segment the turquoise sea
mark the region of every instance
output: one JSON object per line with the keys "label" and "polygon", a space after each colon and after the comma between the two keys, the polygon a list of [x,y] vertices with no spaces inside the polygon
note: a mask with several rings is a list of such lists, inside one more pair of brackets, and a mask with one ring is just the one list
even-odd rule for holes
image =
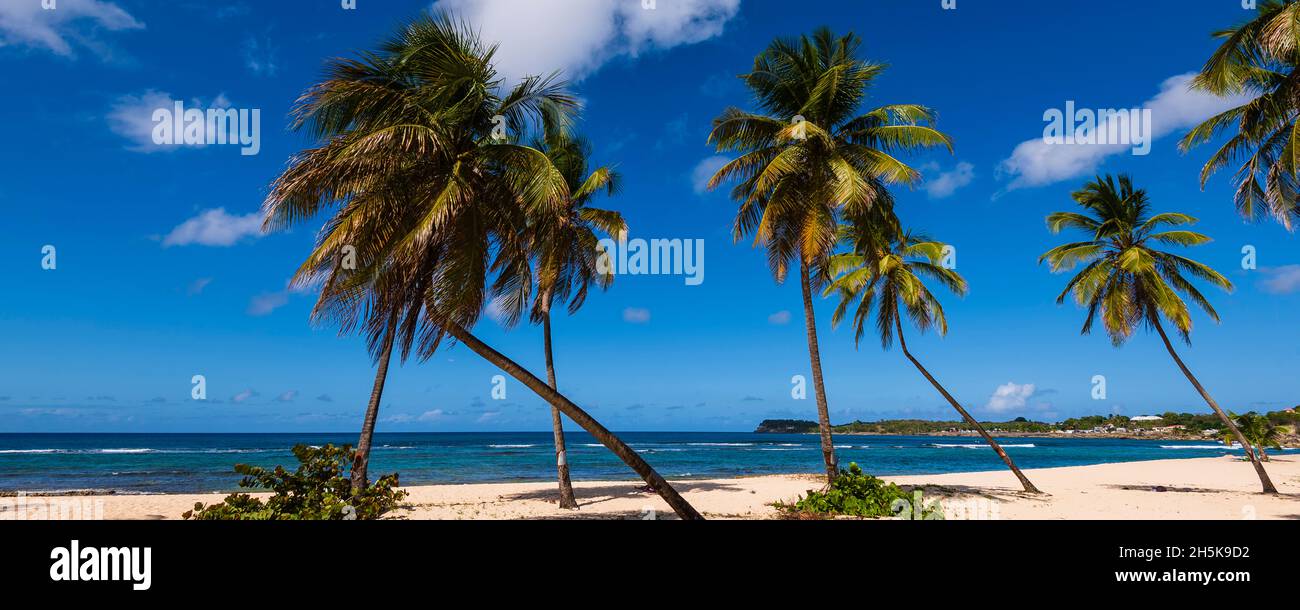
{"label": "turquoise sea", "polygon": [[[240,477],[231,471],[236,462],[267,466],[297,464],[289,450],[294,444],[356,443],[355,434],[0,434],[0,491],[27,491],[110,490],[120,493],[206,492],[236,490]],[[399,472],[402,485],[550,480],[555,474],[551,433],[547,432],[512,433],[377,433],[371,474]],[[670,478],[706,478],[820,471],[822,460],[816,435],[734,433],[628,432],[619,435],[663,475]],[[996,470],[1004,467],[994,453],[977,438],[898,436],[837,436],[836,442],[840,463],[856,462],[870,473],[881,475],[918,474]],[[1023,469],[1162,459],[1204,457],[1240,453],[1215,441],[1162,441],[1070,438],[1012,438],[999,440]],[[570,465],[576,480],[616,480],[637,478],[627,467],[585,433],[568,433]]]}

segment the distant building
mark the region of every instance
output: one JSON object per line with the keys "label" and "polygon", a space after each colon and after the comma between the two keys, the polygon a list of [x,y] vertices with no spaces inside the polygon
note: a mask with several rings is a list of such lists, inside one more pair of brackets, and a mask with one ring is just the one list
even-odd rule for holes
{"label": "distant building", "polygon": [[1131,417],[1131,421],[1137,422],[1146,421],[1159,421],[1163,419],[1163,418],[1159,416],[1145,415]]}

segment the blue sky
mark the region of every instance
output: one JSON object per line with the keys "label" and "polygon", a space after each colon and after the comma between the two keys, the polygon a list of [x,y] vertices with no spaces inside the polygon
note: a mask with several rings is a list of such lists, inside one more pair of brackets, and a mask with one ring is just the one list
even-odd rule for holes
{"label": "blue sky", "polygon": [[[1065,280],[1037,264],[1037,256],[1061,240],[1044,230],[1044,215],[1071,206],[1069,195],[1094,171],[1131,172],[1159,208],[1193,213],[1216,241],[1191,253],[1228,274],[1239,289],[1212,297],[1224,320],[1220,326],[1200,315],[1185,358],[1226,408],[1268,410],[1297,404],[1294,366],[1300,351],[1300,331],[1291,320],[1300,297],[1300,258],[1294,237],[1272,223],[1244,224],[1232,211],[1230,173],[1217,176],[1202,193],[1196,177],[1209,149],[1180,154],[1174,145],[1187,126],[1224,102],[1189,94],[1170,79],[1194,71],[1214,47],[1208,33],[1248,17],[1236,0],[1183,3],[989,1],[959,0],[957,10],[942,10],[939,0],[782,3],[747,0],[660,0],[647,12],[635,1],[578,0],[537,4],[443,0],[502,43],[502,69],[509,74],[566,68],[587,108],[582,128],[595,143],[597,162],[616,164],[625,177],[625,193],[605,204],[625,212],[633,237],[706,240],[706,280],[688,287],[680,277],[622,276],[610,292],[593,296],[579,314],[555,320],[556,357],[560,389],[615,430],[747,430],[767,417],[815,418],[815,402],[790,398],[792,376],[809,375],[798,286],[774,284],[761,252],[729,238],[736,205],[723,193],[700,192],[695,176],[714,154],[705,144],[710,120],[728,105],[750,106],[736,77],[770,40],[827,25],[863,36],[865,57],[890,64],[868,104],[921,103],[935,108],[957,151],[907,158],[925,171],[928,187],[896,190],[903,221],[957,246],[958,268],[973,286],[966,299],[945,298],[952,331],[946,338],[912,336],[915,351],[952,391],[982,417],[1055,419],[1084,414],[1206,410],[1155,339],[1143,334],[1118,351],[1101,335],[1079,336],[1082,311],[1052,302]],[[54,11],[40,10],[40,0],[0,0],[0,106],[11,144],[0,148],[0,273],[0,431],[351,431],[358,426],[374,373],[361,340],[307,324],[312,295],[286,292],[286,281],[313,242],[311,229],[260,236],[255,216],[270,182],[307,140],[285,128],[291,103],[321,75],[322,61],[374,46],[400,21],[430,7],[426,0],[359,0],[356,10],[343,10],[337,0],[241,1],[58,0]],[[494,368],[460,346],[392,370],[379,431],[547,430],[548,408],[511,380],[504,400],[492,399]],[[856,350],[849,329],[830,329],[831,300],[817,303],[832,420],[953,417],[950,409],[902,357],[868,341]],[[1045,112],[1069,100],[1084,108],[1153,107],[1157,138],[1149,156],[1038,149]],[[261,111],[261,151],[248,157],[232,146],[160,147],[150,142],[151,112],[173,101]],[[530,326],[506,330],[485,317],[479,335],[535,372],[543,370],[540,331]],[[209,401],[190,401],[192,376],[206,377]],[[1256,247],[1259,269],[1241,270],[1244,245]],[[1107,400],[1092,399],[1093,376],[1107,377]],[[42,269],[44,245],[56,246],[57,268]]]}

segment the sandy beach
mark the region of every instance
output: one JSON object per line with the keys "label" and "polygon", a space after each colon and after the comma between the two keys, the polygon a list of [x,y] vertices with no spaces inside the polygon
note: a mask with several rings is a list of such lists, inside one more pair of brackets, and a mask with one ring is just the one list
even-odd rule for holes
{"label": "sandy beach", "polygon": [[[1058,520],[1081,519],[1167,520],[1172,519],[1300,519],[1300,457],[1276,458],[1266,466],[1281,493],[1275,497],[1258,494],[1258,481],[1249,465],[1226,456],[1218,458],[1177,459],[1030,470],[1025,472],[1048,496],[1033,496],[1023,493],[1008,471],[885,477],[901,485],[918,487],[923,503],[940,502],[948,519]],[[389,515],[395,519],[626,519],[673,518],[673,514],[657,495],[641,491],[637,481],[574,482],[581,508],[577,511],[558,510],[553,482],[417,486],[407,488],[410,493],[403,508]],[[780,500],[789,501],[820,484],[816,475],[783,475],[724,479],[673,481],[678,490],[709,519],[770,519],[778,516],[770,504]],[[59,517],[60,512],[93,518],[146,520],[177,519],[196,502],[217,502],[222,494],[169,494],[161,495],[0,498],[0,519]]]}

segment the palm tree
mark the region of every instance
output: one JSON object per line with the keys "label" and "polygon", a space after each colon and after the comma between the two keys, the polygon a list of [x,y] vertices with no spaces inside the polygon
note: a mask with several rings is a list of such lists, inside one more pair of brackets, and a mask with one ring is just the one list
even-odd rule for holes
{"label": "palm tree", "polygon": [[[613,283],[614,273],[599,271],[597,230],[613,237],[625,233],[628,228],[621,214],[587,205],[602,191],[611,196],[618,192],[621,177],[607,165],[588,171],[591,146],[585,138],[571,135],[559,125],[547,124],[544,128],[544,136],[536,139],[531,146],[545,154],[564,179],[568,194],[557,214],[544,214],[531,219],[531,250],[537,261],[537,291],[529,319],[543,327],[543,341],[548,384],[553,389],[558,389],[553,358],[551,313],[554,305],[567,303],[569,313],[574,314],[584,303],[592,283],[605,290]],[[576,510],[577,503],[570,479],[563,425],[559,409],[552,407],[551,412],[560,494],[559,507]],[[511,324],[522,315],[523,301],[502,303],[507,312],[507,323]]]}
{"label": "palm tree", "polygon": [[930,240],[924,236],[898,230],[896,222],[860,222],[844,226],[842,232],[844,241],[850,245],[851,252],[831,257],[831,269],[836,278],[826,291],[839,293],[840,301],[833,315],[833,323],[837,325],[844,319],[853,304],[852,321],[857,344],[863,339],[873,308],[876,315],[875,325],[883,347],[888,350],[896,335],[903,354],[951,405],[969,425],[973,426],[1019,480],[1026,492],[1040,493],[997,442],[909,351],[903,331],[902,319],[905,315],[921,333],[933,328],[942,336],[947,333],[947,321],[942,307],[923,279],[927,278],[962,297],[967,293],[968,283],[955,271],[941,265],[944,244]]}
{"label": "palm tree", "polygon": [[1243,161],[1235,176],[1237,189],[1234,198],[1237,209],[1246,218],[1253,220],[1267,213],[1291,231],[1300,212],[1300,174],[1300,133],[1297,129],[1297,120],[1300,116],[1300,77],[1296,69],[1300,59],[1300,3],[1293,0],[1261,0],[1257,6],[1258,14],[1253,20],[1213,34],[1223,41],[1191,83],[1194,88],[1222,96],[1249,96],[1250,101],[1208,119],[1186,134],[1180,145],[1184,151],[1210,140],[1222,132],[1235,126],[1236,133],[1211,156],[1201,172],[1202,188],[1214,173],[1230,164]]}
{"label": "palm tree", "polygon": [[[699,513],[635,452],[575,404],[471,333],[490,293],[526,300],[531,288],[528,216],[558,214],[569,194],[564,179],[541,151],[519,144],[515,135],[544,120],[565,125],[578,104],[553,78],[530,77],[506,90],[492,65],[495,48],[483,45],[471,27],[445,14],[421,17],[404,27],[378,51],[329,62],[326,80],[309,89],[296,106],[294,126],[320,139],[320,145],[296,155],[274,185],[266,203],[268,228],[290,226],[327,214],[318,242],[303,268],[329,267],[345,247],[356,252],[357,269],[347,275],[356,279],[332,290],[340,303],[364,302],[367,294],[382,294],[381,302],[404,308],[402,327],[396,338],[405,355],[415,348],[427,360],[448,336],[513,376],[581,426],[637,472],[683,519],[699,519]],[[392,295],[367,289],[368,284],[396,286]]]}
{"label": "palm tree", "polygon": [[[1263,462],[1269,462],[1270,458],[1265,451],[1266,447],[1270,448],[1281,449],[1281,430],[1266,417],[1253,412],[1240,415],[1232,413],[1231,418],[1243,436],[1250,440],[1253,445],[1257,458]],[[1223,440],[1226,445],[1230,445],[1236,440],[1230,430],[1224,429],[1222,433]]]}
{"label": "palm tree", "polygon": [[792,260],[797,260],[809,355],[818,411],[822,453],[829,482],[838,474],[833,445],[811,295],[828,281],[827,264],[836,242],[836,227],[840,214],[858,214],[877,206],[893,209],[887,184],[914,184],[921,178],[918,172],[894,157],[894,153],[936,146],[952,147],[949,138],[932,127],[934,111],[919,105],[886,105],[856,115],[867,96],[867,90],[886,67],[857,58],[861,40],[854,34],[837,37],[826,27],[794,40],[777,39],[755,59],[752,72],[741,77],[754,95],[760,114],[729,107],[714,121],[709,141],[721,153],[739,154],[710,178],[709,189],[734,180],[733,198],[741,203],[732,233],[737,241],[753,234],[755,246],[766,246],[770,270],[778,283],[784,282]]}
{"label": "palm tree", "polygon": [[1194,246],[1212,241],[1208,236],[1181,228],[1195,223],[1197,219],[1182,213],[1151,214],[1146,191],[1135,189],[1129,176],[1119,176],[1118,185],[1112,176],[1090,182],[1072,196],[1084,212],[1056,212],[1047,217],[1048,228],[1054,233],[1070,228],[1085,232],[1089,239],[1052,248],[1038,260],[1050,262],[1052,272],[1063,272],[1084,264],[1082,270],[1069,281],[1057,300],[1060,305],[1071,293],[1079,305],[1088,309],[1081,333],[1089,334],[1098,316],[1116,348],[1129,339],[1140,324],[1157,332],[1177,366],[1245,449],[1259,477],[1264,493],[1277,493],[1251,445],[1181,359],[1163,327],[1162,319],[1170,322],[1184,341],[1189,344],[1192,321],[1182,293],[1218,323],[1219,316],[1207,299],[1189,280],[1188,275],[1229,291],[1233,288],[1228,279],[1208,266],[1176,254],[1156,249],[1155,245]]}

